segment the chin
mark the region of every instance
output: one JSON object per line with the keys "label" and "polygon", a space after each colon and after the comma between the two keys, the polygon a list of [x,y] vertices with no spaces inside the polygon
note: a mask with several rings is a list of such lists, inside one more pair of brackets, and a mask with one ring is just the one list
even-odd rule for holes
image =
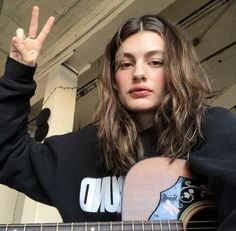
{"label": "chin", "polygon": [[156,105],[154,106],[150,106],[149,108],[146,104],[146,106],[142,106],[130,107],[127,108],[128,110],[134,113],[137,112],[152,112],[152,113],[156,111],[157,107]]}
{"label": "chin", "polygon": [[128,101],[124,102],[123,100],[123,105],[128,111],[133,112],[152,112],[152,113],[156,111],[160,102],[155,102],[148,100],[137,100],[134,102],[135,101],[127,102]]}

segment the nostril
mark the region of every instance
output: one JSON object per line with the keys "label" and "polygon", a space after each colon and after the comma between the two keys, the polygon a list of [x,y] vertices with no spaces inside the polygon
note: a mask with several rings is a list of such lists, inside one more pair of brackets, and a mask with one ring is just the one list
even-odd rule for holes
{"label": "nostril", "polygon": [[138,80],[138,79],[142,80],[146,79],[146,76],[143,74],[138,74],[140,75],[134,74],[133,77],[134,80]]}

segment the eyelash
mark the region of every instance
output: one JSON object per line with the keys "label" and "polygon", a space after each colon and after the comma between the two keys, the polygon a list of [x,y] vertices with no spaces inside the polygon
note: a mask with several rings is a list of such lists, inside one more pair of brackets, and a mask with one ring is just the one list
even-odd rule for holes
{"label": "eyelash", "polygon": [[160,67],[165,63],[163,61],[155,60],[152,61],[148,63],[156,67]]}
{"label": "eyelash", "polygon": [[131,66],[132,66],[134,65],[130,62],[126,62],[128,61],[124,62],[122,64],[122,61],[119,65],[119,69],[123,69],[121,70],[126,69],[127,69]]}
{"label": "eyelash", "polygon": [[[134,64],[132,62],[128,61],[123,61],[125,62],[120,62],[119,66],[118,64],[118,69],[124,70],[128,69],[132,66],[134,66]],[[155,68],[157,68],[163,66],[164,62],[160,60],[153,60],[149,62],[148,63],[148,64]]]}

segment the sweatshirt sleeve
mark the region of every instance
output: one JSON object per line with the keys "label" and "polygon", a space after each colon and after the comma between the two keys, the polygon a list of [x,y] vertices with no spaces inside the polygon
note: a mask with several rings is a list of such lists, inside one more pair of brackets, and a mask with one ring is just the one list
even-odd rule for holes
{"label": "sweatshirt sleeve", "polygon": [[30,110],[30,98],[34,93],[36,86],[33,76],[35,72],[35,68],[24,65],[8,57],[6,64],[4,76],[0,78],[0,110],[1,114],[0,125],[0,183],[4,184],[8,186],[24,193],[35,200],[51,205],[50,196],[50,192],[52,191],[55,165],[54,158],[48,146],[40,143],[37,143],[28,133],[27,123]]}
{"label": "sweatshirt sleeve", "polygon": [[206,140],[200,149],[192,153],[189,158],[190,167],[196,172],[207,177],[210,190],[216,195],[219,214],[220,225],[217,231],[227,231],[236,229],[236,153],[236,118],[228,110],[221,108],[215,108],[217,107],[208,109],[206,121],[204,125],[204,135]]}

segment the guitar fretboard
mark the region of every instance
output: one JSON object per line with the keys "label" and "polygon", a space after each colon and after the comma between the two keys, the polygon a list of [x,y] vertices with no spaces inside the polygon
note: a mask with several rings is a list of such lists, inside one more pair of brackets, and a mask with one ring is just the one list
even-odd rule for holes
{"label": "guitar fretboard", "polygon": [[[20,224],[0,225],[0,231],[183,231],[184,229],[183,223],[180,221],[125,221],[121,222],[93,222],[85,223],[87,222],[77,223],[59,223],[53,224],[55,223],[46,224],[48,223],[38,224]],[[216,230],[216,222],[208,222],[207,226],[204,225],[205,222],[201,222],[205,230]],[[186,230],[192,230],[191,228],[189,229]],[[199,224],[199,222],[196,223]],[[192,229],[195,230],[197,229]]]}
{"label": "guitar fretboard", "polygon": [[132,222],[127,221],[123,222],[103,222],[75,223],[71,223],[43,224],[34,224],[4,225],[0,225],[0,231],[147,231],[167,231],[182,230],[182,224],[178,221],[138,221]]}

